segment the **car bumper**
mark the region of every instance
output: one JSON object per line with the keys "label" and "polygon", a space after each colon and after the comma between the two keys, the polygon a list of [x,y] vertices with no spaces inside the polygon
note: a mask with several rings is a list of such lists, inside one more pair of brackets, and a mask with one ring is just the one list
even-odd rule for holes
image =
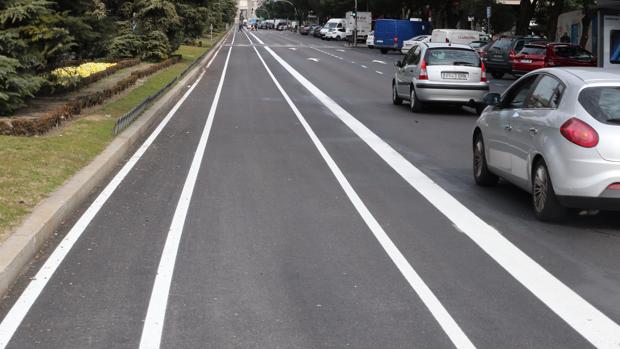
{"label": "car bumper", "polygon": [[472,84],[457,84],[419,83],[419,82],[415,84],[416,89],[415,89],[418,99],[425,102],[446,102],[467,104],[473,101],[475,103],[482,103],[485,94],[489,92],[489,87],[488,83]]}
{"label": "car bumper", "polygon": [[489,72],[499,72],[510,73],[512,70],[512,64],[509,62],[501,62],[489,60],[487,59],[485,62],[486,70]]}
{"label": "car bumper", "polygon": [[620,198],[611,198],[603,197],[593,198],[585,197],[563,196],[558,196],[558,199],[563,206],[569,208],[586,209],[605,210],[616,211],[620,211]]}

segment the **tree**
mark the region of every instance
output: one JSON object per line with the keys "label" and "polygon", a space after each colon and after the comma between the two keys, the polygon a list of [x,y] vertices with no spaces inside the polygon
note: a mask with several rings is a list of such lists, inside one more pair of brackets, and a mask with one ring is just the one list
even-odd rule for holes
{"label": "tree", "polygon": [[34,76],[23,71],[23,67],[17,59],[7,57],[0,54],[0,116],[5,116],[9,115],[24,104],[24,100],[29,97],[33,97],[40,87],[43,81],[43,79]]}

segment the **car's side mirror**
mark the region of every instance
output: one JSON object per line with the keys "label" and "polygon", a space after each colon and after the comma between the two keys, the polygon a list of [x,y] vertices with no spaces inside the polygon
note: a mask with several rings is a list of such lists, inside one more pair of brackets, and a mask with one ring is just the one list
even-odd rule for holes
{"label": "car's side mirror", "polygon": [[488,93],[485,95],[483,100],[486,105],[492,106],[496,106],[500,104],[501,98],[500,94],[496,93]]}

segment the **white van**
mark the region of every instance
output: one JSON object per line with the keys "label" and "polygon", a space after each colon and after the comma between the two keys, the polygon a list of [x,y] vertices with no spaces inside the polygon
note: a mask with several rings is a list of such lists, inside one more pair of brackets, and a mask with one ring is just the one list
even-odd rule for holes
{"label": "white van", "polygon": [[346,20],[343,18],[332,18],[326,23],[320,31],[320,35],[322,39],[325,39],[326,35],[330,30],[333,32],[342,30],[343,34],[346,29]]}
{"label": "white van", "polygon": [[432,31],[430,42],[437,43],[444,43],[463,44],[467,45],[474,41],[484,40],[488,36],[485,32],[471,30],[453,29],[436,29]]}

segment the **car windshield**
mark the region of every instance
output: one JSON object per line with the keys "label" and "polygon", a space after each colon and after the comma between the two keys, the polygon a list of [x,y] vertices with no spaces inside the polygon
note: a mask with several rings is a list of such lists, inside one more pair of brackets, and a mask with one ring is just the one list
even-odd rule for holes
{"label": "car windshield", "polygon": [[555,55],[560,57],[573,59],[580,60],[588,61],[592,59],[592,54],[582,48],[578,46],[572,46],[566,45],[568,46],[556,46],[554,49]]}
{"label": "car windshield", "polygon": [[501,50],[508,49],[511,45],[512,41],[513,40],[505,38],[507,39],[500,39],[494,42],[492,46],[492,48],[503,49]]}
{"label": "car windshield", "polygon": [[337,23],[333,22],[331,23],[327,23],[327,27],[330,28],[335,28],[337,27]]}
{"label": "car windshield", "polygon": [[609,86],[607,87],[591,87],[583,89],[578,98],[579,102],[588,113],[601,122],[620,125],[620,86]]}
{"label": "car windshield", "polygon": [[537,46],[525,46],[519,53],[519,54],[524,55],[544,55],[546,50],[546,48],[545,47]]}
{"label": "car windshield", "polygon": [[427,65],[458,65],[465,66],[480,67],[480,60],[477,54],[473,51],[464,49],[448,48],[437,48],[433,49],[429,49],[425,59]]}

